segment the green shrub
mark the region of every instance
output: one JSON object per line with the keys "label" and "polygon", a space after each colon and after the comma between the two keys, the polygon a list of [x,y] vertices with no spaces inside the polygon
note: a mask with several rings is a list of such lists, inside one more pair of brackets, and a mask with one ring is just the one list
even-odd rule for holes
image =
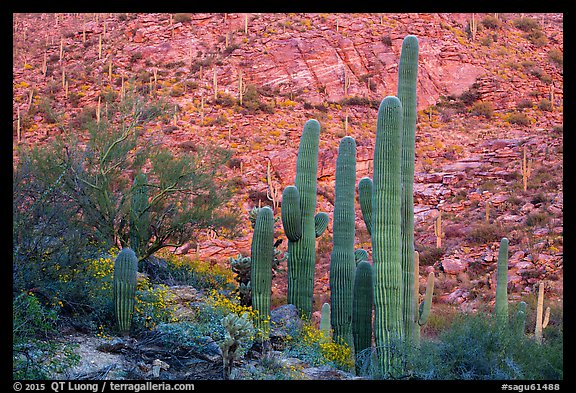
{"label": "green shrub", "polygon": [[516,379],[539,380],[557,380],[563,378],[563,340],[561,334],[539,346],[530,336],[518,335],[514,329],[500,329],[492,319],[481,312],[475,315],[467,314],[461,316],[446,330],[440,334],[438,341],[423,341],[420,349],[409,351],[408,360],[416,379],[456,379],[479,380],[489,379],[504,380]]}
{"label": "green shrub", "polygon": [[75,346],[60,342],[61,334],[57,327],[57,317],[59,305],[49,307],[41,303],[37,296],[30,292],[22,292],[13,299],[13,339],[12,343],[13,378],[18,380],[53,379],[57,373],[63,373],[69,368],[75,366],[79,360],[79,356],[74,352]]}

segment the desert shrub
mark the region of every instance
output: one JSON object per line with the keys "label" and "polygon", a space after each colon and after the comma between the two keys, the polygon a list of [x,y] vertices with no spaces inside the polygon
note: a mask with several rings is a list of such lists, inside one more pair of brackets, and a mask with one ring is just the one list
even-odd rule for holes
{"label": "desert shrub", "polygon": [[174,16],[174,21],[177,23],[185,23],[190,21],[191,19],[191,15],[188,13],[176,13]]}
{"label": "desert shrub", "polygon": [[418,250],[420,265],[423,266],[433,266],[436,262],[440,261],[442,257],[445,253],[445,248],[438,248],[434,246],[417,245],[415,248],[417,252]]}
{"label": "desert shrub", "polygon": [[552,106],[552,102],[548,99],[544,98],[540,100],[540,101],[538,104],[538,108],[544,111],[552,111],[553,107]]}
{"label": "desert shrub", "polygon": [[563,66],[563,51],[559,50],[560,49],[553,48],[548,52],[548,56],[550,60],[554,63],[559,66]]}
{"label": "desert shrub", "polygon": [[482,222],[483,223],[476,223],[471,226],[466,236],[467,240],[473,243],[482,244],[500,241],[502,237],[506,236],[506,229],[500,225],[491,223],[487,224]]}
{"label": "desert shrub", "polygon": [[505,116],[505,121],[509,122],[510,124],[514,124],[524,126],[530,125],[530,121],[529,117],[525,114],[520,112],[511,112]]}
{"label": "desert shrub", "polygon": [[474,103],[471,109],[471,113],[478,116],[483,116],[487,118],[491,118],[493,116],[494,110],[494,105],[490,102],[483,101],[479,101]]}
{"label": "desert shrub", "polygon": [[334,342],[332,338],[328,337],[313,324],[309,321],[304,321],[302,328],[298,333],[291,336],[286,340],[285,354],[296,357],[309,363],[314,366],[328,365],[340,369],[347,371],[351,371],[354,366],[354,361],[352,349],[347,344]]}
{"label": "desert shrub", "polygon": [[157,278],[163,282],[173,285],[191,285],[200,290],[215,290],[219,289],[226,290],[230,290],[234,289],[236,285],[233,272],[229,268],[212,263],[195,259],[182,255],[175,255],[171,253],[160,253],[166,262],[166,269],[158,273]]}
{"label": "desert shrub", "polygon": [[501,24],[500,20],[495,17],[491,15],[487,15],[482,19],[481,24],[486,28],[490,29],[494,29],[498,28]]}
{"label": "desert shrub", "polygon": [[522,99],[516,104],[516,108],[521,110],[524,109],[532,108],[534,104],[532,100],[528,99]]}
{"label": "desert shrub", "polygon": [[537,20],[533,19],[529,17],[520,17],[522,18],[515,19],[513,22],[514,26],[519,29],[525,32],[529,32],[540,29],[540,26]]}
{"label": "desert shrub", "polygon": [[548,44],[548,40],[545,34],[540,30],[533,30],[526,35],[526,37],[533,45],[537,47],[541,47],[546,45]]}
{"label": "desert shrub", "polygon": [[449,328],[440,334],[438,341],[424,341],[420,349],[409,352],[408,362],[415,378],[422,379],[456,379],[479,380],[488,379],[505,380],[516,379],[539,380],[555,380],[563,378],[563,358],[562,337],[558,336],[542,345],[538,345],[531,337],[518,334],[514,329],[498,327],[493,319],[480,312],[476,315],[465,314],[457,318]]}
{"label": "desert shrub", "polygon": [[12,345],[13,379],[18,380],[53,379],[56,373],[63,373],[67,369],[76,365],[80,359],[74,351],[76,346],[59,341],[60,332],[57,328],[59,304],[51,306],[42,303],[34,293],[24,291],[13,297],[13,336]]}

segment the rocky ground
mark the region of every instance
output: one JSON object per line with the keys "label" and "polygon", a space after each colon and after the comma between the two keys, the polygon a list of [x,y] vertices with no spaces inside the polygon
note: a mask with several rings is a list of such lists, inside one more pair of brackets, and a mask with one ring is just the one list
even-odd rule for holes
{"label": "rocky ground", "polygon": [[[176,110],[161,121],[145,125],[144,138],[155,138],[179,152],[201,143],[216,144],[233,150],[236,164],[228,170],[240,186],[233,202],[246,212],[259,203],[274,205],[285,186],[293,183],[300,130],[307,119],[316,118],[322,123],[318,185],[318,210],[333,214],[335,159],[339,141],[345,134],[355,137],[358,147],[357,179],[371,175],[377,104],[385,95],[394,94],[401,42],[406,33],[419,36],[420,57],[415,187],[415,243],[421,257],[421,288],[429,270],[436,273],[435,302],[471,311],[494,300],[496,259],[501,236],[510,238],[509,290],[512,301],[533,294],[538,283],[545,280],[547,300],[562,302],[563,291],[563,67],[556,59],[563,51],[562,14],[475,14],[476,21],[497,17],[498,27],[480,23],[477,34],[469,33],[473,14],[151,14],[15,14],[13,26],[13,85],[14,145],[43,143],[63,131],[51,113],[66,112],[65,124],[97,107],[98,97],[120,91],[122,80],[150,88],[153,94],[168,100]],[[223,264],[239,253],[249,255],[251,237],[246,213],[246,228],[238,239],[223,239],[208,234],[175,251]],[[329,298],[329,260],[332,228],[318,242],[315,297],[316,310]],[[240,98],[239,80],[257,89],[258,108],[225,105],[222,97]],[[274,304],[285,304],[287,278],[280,273],[273,282]],[[369,249],[369,238],[357,207],[357,246]],[[523,17],[538,21],[540,35],[522,30],[516,22]],[[438,246],[433,224],[441,213],[443,233]],[[522,164],[524,153],[529,170],[524,190]],[[86,348],[97,346],[95,339],[84,339]],[[100,355],[111,361],[117,355],[112,352]],[[20,115],[21,136],[18,141],[17,119]],[[266,179],[268,163],[271,169],[271,184]],[[489,114],[479,103],[488,103]],[[103,371],[87,368],[84,373]],[[512,117],[521,114],[521,122]]]}

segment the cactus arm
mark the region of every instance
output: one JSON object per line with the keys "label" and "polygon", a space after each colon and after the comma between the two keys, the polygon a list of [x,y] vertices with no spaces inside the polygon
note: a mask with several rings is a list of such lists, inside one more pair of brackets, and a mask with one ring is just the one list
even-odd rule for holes
{"label": "cactus arm", "polygon": [[329,217],[327,213],[323,212],[320,212],[315,215],[314,219],[315,229],[315,237],[317,238],[321,236],[327,228],[328,226],[329,221]]}
{"label": "cactus arm", "polygon": [[507,294],[508,276],[508,247],[509,241],[505,237],[501,239],[497,265],[497,277],[496,298],[495,311],[498,324],[502,327],[506,327],[508,323],[508,298]]}
{"label": "cactus arm", "polygon": [[368,231],[369,235],[371,235],[372,223],[372,199],[373,181],[368,177],[364,177],[359,181],[358,188],[359,202],[364,222]]}
{"label": "cactus arm", "polygon": [[428,320],[430,314],[432,302],[432,298],[434,289],[434,281],[435,277],[433,272],[430,272],[428,276],[426,289],[424,301],[421,304],[419,313],[418,324],[419,326],[423,326]]}
{"label": "cactus arm", "polygon": [[542,324],[542,329],[545,329],[548,325],[550,318],[550,314],[551,310],[550,307],[547,307],[545,312],[544,314],[544,318]]}
{"label": "cactus arm", "polygon": [[283,192],[281,210],[281,217],[284,230],[289,241],[296,242],[302,237],[302,220],[300,206],[300,195],[298,189],[294,186],[287,186]]}

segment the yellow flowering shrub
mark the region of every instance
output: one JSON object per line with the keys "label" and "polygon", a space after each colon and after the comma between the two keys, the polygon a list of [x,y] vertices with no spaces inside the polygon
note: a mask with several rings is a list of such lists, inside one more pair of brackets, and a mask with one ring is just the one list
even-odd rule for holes
{"label": "yellow flowering shrub", "polygon": [[176,322],[179,320],[175,317],[176,306],[175,296],[169,291],[169,287],[162,284],[153,286],[147,277],[139,280],[137,284],[134,311],[134,318],[136,325],[144,328],[150,330],[154,329],[159,323]]}
{"label": "yellow flowering shrub", "polygon": [[332,338],[327,336],[313,324],[309,321],[305,321],[299,334],[294,337],[290,337],[287,343],[290,352],[295,353],[298,357],[315,365],[331,365],[347,371],[352,370],[354,366],[354,362],[352,350],[349,346],[343,343],[334,342]]}
{"label": "yellow flowering shrub", "polygon": [[171,278],[180,283],[194,286],[198,289],[235,289],[237,284],[234,278],[234,274],[230,268],[223,266],[192,258],[182,255],[177,255],[170,253],[160,253],[160,256],[166,260],[168,273]]}

